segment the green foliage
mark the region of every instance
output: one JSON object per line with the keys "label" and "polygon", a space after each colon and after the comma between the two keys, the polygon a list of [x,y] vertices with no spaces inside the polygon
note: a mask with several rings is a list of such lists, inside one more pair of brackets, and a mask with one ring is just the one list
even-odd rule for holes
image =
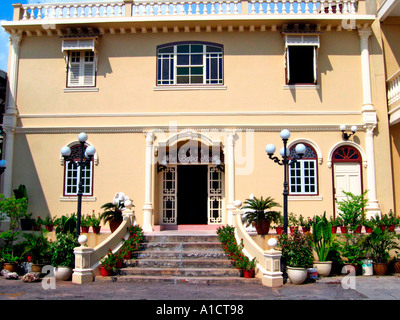
{"label": "green foliage", "polygon": [[124,207],[124,203],[123,201],[119,201],[117,205],[111,202],[106,203],[100,207],[105,211],[100,215],[100,219],[104,221],[105,223],[111,220],[116,220],[114,221],[122,222],[123,218],[122,215],[122,211]]}
{"label": "green foliage", "polygon": [[301,215],[299,215],[298,223],[299,223],[301,227],[310,228],[312,227],[313,223],[313,219],[309,218],[310,217],[306,218],[305,218]]}
{"label": "green foliage", "polygon": [[89,215],[90,221],[90,226],[95,227],[101,226],[100,225],[101,222],[100,213],[97,217],[96,215],[94,211],[94,209],[92,215]]}
{"label": "green foliage", "polygon": [[313,262],[313,256],[312,239],[310,233],[301,233],[297,229],[291,234],[282,234],[279,239],[278,243],[282,251],[282,258],[287,266],[303,268],[307,268],[311,266]]}
{"label": "green foliage", "polygon": [[39,234],[28,233],[24,234],[26,241],[24,242],[25,250],[24,254],[31,254],[33,259],[36,263],[39,263],[39,261],[42,261],[48,252],[49,248],[49,243],[46,237],[41,233]]}
{"label": "green foliage", "polygon": [[343,241],[338,241],[338,246],[339,244],[338,250],[342,258],[343,262],[351,264],[360,264],[363,257],[365,257],[366,251],[363,245],[363,237],[354,233],[350,233],[348,234],[344,234],[345,240]]}
{"label": "green foliage", "polygon": [[137,226],[132,226],[128,227],[129,236],[128,239],[122,239],[123,243],[122,250],[121,248],[122,254],[123,256],[131,252],[133,252],[139,250],[142,243],[144,239],[144,235],[143,230],[140,226],[136,225]]}
{"label": "green foliage", "polygon": [[400,250],[400,247],[398,241],[400,238],[400,236],[393,232],[391,232],[386,229],[382,231],[379,227],[375,227],[372,232],[372,233],[367,236],[363,244],[364,250],[373,257],[372,258],[375,262],[384,263],[388,262],[390,260],[390,256],[389,251],[395,249]]}
{"label": "green foliage", "polygon": [[79,245],[74,234],[69,232],[65,233],[57,233],[57,241],[50,243],[51,260],[51,265],[55,266],[74,267],[75,263],[74,248],[79,246]]}
{"label": "green foliage", "polygon": [[331,227],[332,227],[326,217],[326,213],[325,211],[322,217],[316,216],[312,224],[313,232],[313,238],[314,248],[317,254],[319,261],[327,261],[327,257],[329,253],[332,243],[333,239],[332,238]]}
{"label": "green foliage", "polygon": [[0,197],[0,212],[6,215],[10,220],[10,229],[15,231],[19,225],[20,219],[26,216],[28,206],[28,202],[26,198],[20,198],[18,199],[14,196],[7,198],[1,194]]}
{"label": "green foliage", "polygon": [[268,197],[264,200],[262,195],[260,199],[255,197],[252,199],[245,199],[245,206],[243,206],[243,209],[247,209],[243,218],[243,222],[247,224],[248,227],[252,222],[258,224],[262,221],[266,220],[271,222],[276,220],[279,215],[279,212],[271,210],[270,209],[274,207],[279,207],[281,206],[270,197]]}
{"label": "green foliage", "polygon": [[74,213],[69,216],[68,215],[64,215],[59,218],[55,219],[54,223],[56,226],[55,232],[56,234],[57,235],[61,233],[67,234],[66,233],[76,234],[76,227],[77,219],[75,213]]}
{"label": "green foliage", "polygon": [[224,250],[233,261],[234,259],[236,267],[240,269],[251,270],[255,268],[257,264],[256,258],[250,260],[242,251],[244,246],[242,239],[240,244],[237,243],[234,232],[234,227],[228,225],[217,228],[217,234],[220,241]]}
{"label": "green foliage", "polygon": [[110,249],[105,257],[102,258],[100,262],[100,265],[105,268],[105,269],[110,271],[110,270],[114,269],[118,260],[117,255],[113,253],[112,253],[111,249]]}
{"label": "green foliage", "polygon": [[15,189],[13,190],[15,198],[17,199],[26,198],[28,200],[27,190],[26,189],[25,185],[20,184],[17,189]]}
{"label": "green foliage", "polygon": [[367,191],[366,191],[360,195],[354,195],[354,193],[342,191],[346,196],[346,200],[341,200],[343,201],[338,202],[338,210],[340,211],[339,216],[343,221],[345,226],[347,226],[352,230],[356,230],[357,226],[361,224],[364,218],[365,213],[364,209],[368,201],[365,197]]}
{"label": "green foliage", "polygon": [[89,215],[82,215],[81,218],[80,226],[83,227],[90,227],[91,225],[91,216]]}

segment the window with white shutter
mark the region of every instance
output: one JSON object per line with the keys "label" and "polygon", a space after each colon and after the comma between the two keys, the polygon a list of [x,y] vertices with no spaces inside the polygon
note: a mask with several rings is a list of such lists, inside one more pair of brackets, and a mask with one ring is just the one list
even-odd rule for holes
{"label": "window with white shutter", "polygon": [[96,72],[95,59],[95,53],[92,51],[81,50],[83,51],[69,51],[69,58],[67,80],[67,87],[91,87],[95,86],[95,76]]}

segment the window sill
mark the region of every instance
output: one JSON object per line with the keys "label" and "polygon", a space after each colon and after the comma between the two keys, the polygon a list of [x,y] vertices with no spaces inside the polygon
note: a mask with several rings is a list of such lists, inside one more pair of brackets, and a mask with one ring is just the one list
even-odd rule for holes
{"label": "window sill", "polygon": [[304,84],[296,84],[294,85],[284,85],[283,88],[285,90],[294,90],[292,89],[299,90],[318,90],[320,89],[320,85],[308,84],[310,85]]}
{"label": "window sill", "polygon": [[288,200],[291,201],[321,201],[324,199],[322,198],[324,197],[315,195],[303,196],[297,196],[291,195],[293,196],[288,196]]}
{"label": "window sill", "polygon": [[78,87],[74,88],[64,88],[64,93],[77,92],[98,92],[99,90],[99,88],[95,87]]}
{"label": "window sill", "polygon": [[155,91],[172,91],[191,90],[226,90],[227,88],[226,86],[220,85],[199,85],[195,86],[191,85],[185,86],[176,86],[178,85],[165,86],[159,85],[161,86],[154,86],[153,89]]}
{"label": "window sill", "polygon": [[[77,202],[78,198],[77,196],[60,196],[60,202]],[[82,202],[93,202],[97,201],[97,198],[93,196],[82,196]]]}

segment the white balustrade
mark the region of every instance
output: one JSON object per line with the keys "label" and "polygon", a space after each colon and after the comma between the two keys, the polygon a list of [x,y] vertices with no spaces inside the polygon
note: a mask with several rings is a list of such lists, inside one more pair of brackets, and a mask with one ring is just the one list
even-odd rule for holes
{"label": "white balustrade", "polygon": [[78,3],[69,3],[47,4],[48,3],[40,4],[31,4],[22,6],[23,13],[22,14],[22,20],[58,19],[83,18],[102,17],[100,18],[109,17],[119,17],[124,16],[125,3],[121,2],[80,2]]}
{"label": "white balustrade", "polygon": [[400,99],[400,70],[399,70],[392,76],[387,80],[387,92],[388,104],[390,105]]}
{"label": "white balustrade", "polygon": [[[155,0],[138,0],[140,1],[126,2],[122,1],[118,2],[101,1],[69,3],[47,4],[34,4],[22,5],[22,20],[61,19],[123,17],[127,11],[125,7],[132,6],[132,16],[185,16],[208,15],[228,15],[249,14],[253,15],[264,14],[289,14],[293,15],[302,14],[340,15],[345,14],[357,14],[357,0],[246,0],[186,0],[182,1],[176,0],[167,1]],[[241,9],[244,8],[243,3],[248,3],[246,13]]]}

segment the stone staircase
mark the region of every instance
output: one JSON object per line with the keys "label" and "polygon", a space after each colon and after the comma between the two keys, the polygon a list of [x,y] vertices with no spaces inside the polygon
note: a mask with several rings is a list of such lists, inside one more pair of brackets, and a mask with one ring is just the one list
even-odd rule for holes
{"label": "stone staircase", "polygon": [[136,252],[136,259],[124,260],[124,267],[118,270],[117,275],[109,277],[96,277],[96,281],[125,281],[141,283],[181,283],[204,284],[216,284],[220,285],[238,283],[244,283],[261,284],[261,280],[257,278],[247,279],[240,276],[240,272],[234,266],[223,250],[219,241],[217,235],[186,235],[182,234],[162,235],[145,235],[145,240],[140,251]]}

